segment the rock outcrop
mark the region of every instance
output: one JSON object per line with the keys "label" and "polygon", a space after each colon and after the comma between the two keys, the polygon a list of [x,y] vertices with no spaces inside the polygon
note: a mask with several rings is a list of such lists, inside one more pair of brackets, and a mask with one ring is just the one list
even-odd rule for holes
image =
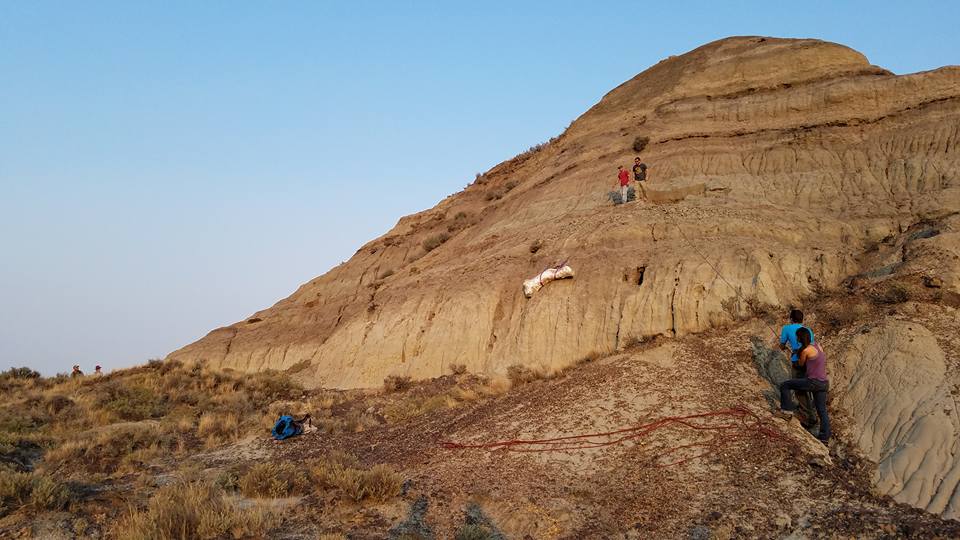
{"label": "rock outcrop", "polygon": [[948,360],[935,335],[920,322],[889,319],[875,328],[868,328],[853,338],[835,363],[834,401],[852,420],[850,437],[878,466],[877,485],[882,493],[889,494],[898,500],[950,518],[960,518],[960,414],[957,401],[960,373]]}
{"label": "rock outcrop", "polygon": [[[292,368],[307,384],[346,388],[377,386],[389,374],[424,378],[444,374],[450,364],[463,364],[472,372],[501,373],[515,363],[562,367],[588,355],[611,352],[646,336],[681,336],[719,326],[764,304],[784,305],[871,269],[863,258],[871,246],[927,221],[949,220],[960,204],[960,67],[899,76],[871,64],[855,50],[822,41],[739,37],[718,41],[661,62],[610,92],[555,140],[494,167],[466,189],[426,211],[401,219],[389,233],[365,245],[347,262],[304,285],[283,301],[170,354],[173,358],[250,371]],[[649,165],[651,201],[612,207],[605,195],[615,180],[616,166],[632,164],[636,139],[650,140],[638,155]],[[938,242],[957,243],[946,235],[896,253],[897,271],[943,275],[943,291],[957,293],[957,262],[933,254]],[[578,277],[552,283],[528,301],[520,289],[524,278],[566,259]]]}

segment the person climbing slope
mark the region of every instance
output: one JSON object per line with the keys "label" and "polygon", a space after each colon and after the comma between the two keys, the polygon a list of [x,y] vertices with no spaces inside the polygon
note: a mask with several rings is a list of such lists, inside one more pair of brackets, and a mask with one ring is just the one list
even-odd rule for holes
{"label": "person climbing slope", "polygon": [[628,171],[623,168],[623,166],[618,166],[618,177],[620,189],[621,197],[621,203],[627,203],[629,180],[629,176]]}
{"label": "person climbing slope", "polygon": [[[780,350],[791,349],[791,377],[795,379],[805,377],[805,370],[798,365],[798,352],[800,345],[796,334],[799,329],[803,328],[804,314],[800,309],[792,309],[789,314],[789,323],[782,327],[779,342]],[[811,427],[813,423],[813,413],[810,402],[810,395],[804,391],[797,395],[802,415],[801,421],[805,427]],[[810,330],[811,343],[815,343],[814,333]]]}
{"label": "person climbing slope", "polygon": [[641,162],[639,157],[636,157],[635,160],[632,171],[633,171],[634,179],[637,185],[638,191],[642,196],[645,201],[646,199],[646,193],[643,184],[647,179],[647,165]]}
{"label": "person climbing slope", "polygon": [[791,391],[812,392],[816,410],[820,423],[818,438],[822,443],[827,444],[831,435],[831,429],[826,404],[829,385],[826,369],[826,356],[820,345],[812,344],[813,334],[807,327],[800,327],[795,333],[800,344],[797,364],[805,370],[804,378],[796,378],[785,381],[780,385],[781,405],[779,416],[789,419],[793,417],[795,408],[791,396]]}

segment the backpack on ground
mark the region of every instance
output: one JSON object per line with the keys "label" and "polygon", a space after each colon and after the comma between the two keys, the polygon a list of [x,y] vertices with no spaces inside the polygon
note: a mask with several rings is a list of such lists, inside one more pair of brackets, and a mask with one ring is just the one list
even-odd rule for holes
{"label": "backpack on ground", "polygon": [[303,427],[304,423],[309,423],[311,417],[308,415],[298,420],[288,415],[281,415],[278,419],[272,431],[273,438],[277,440],[283,440],[294,437],[303,433],[304,429]]}

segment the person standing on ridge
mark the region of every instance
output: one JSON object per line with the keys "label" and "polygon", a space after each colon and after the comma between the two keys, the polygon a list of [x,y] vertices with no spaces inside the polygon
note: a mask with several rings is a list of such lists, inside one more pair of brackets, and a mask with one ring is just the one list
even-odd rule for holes
{"label": "person standing on ridge", "polygon": [[622,166],[618,165],[618,177],[620,189],[621,197],[621,202],[626,204],[627,200],[629,181],[629,176],[628,171],[623,168]]}
{"label": "person standing on ridge", "polygon": [[103,374],[102,369],[100,365],[96,365],[95,367],[94,376],[98,376],[97,377],[103,376]]}
{"label": "person standing on ridge", "polygon": [[642,194],[643,199],[646,200],[646,194],[642,182],[647,181],[647,165],[641,162],[639,157],[636,157],[632,170],[633,171],[634,179],[637,185],[639,193]]}
{"label": "person standing on ridge", "polygon": [[71,375],[71,378],[81,377],[84,375],[82,371],[81,370],[79,365],[74,365],[72,369]]}
{"label": "person standing on ridge", "polygon": [[813,334],[807,327],[801,327],[795,331],[800,345],[797,351],[798,359],[797,363],[804,371],[804,377],[787,380],[780,384],[781,406],[778,416],[788,419],[792,418],[794,414],[794,406],[790,395],[791,391],[812,392],[817,413],[820,423],[819,431],[817,437],[822,443],[827,444],[831,435],[831,429],[826,404],[829,385],[826,370],[826,357],[820,345],[812,344]]}
{"label": "person standing on ridge", "polygon": [[[797,337],[797,330],[807,327],[803,326],[804,314],[800,309],[792,309],[789,314],[789,323],[783,326],[781,332],[779,340],[780,349],[785,350],[789,347],[791,354],[791,378],[796,379],[805,377],[805,369],[798,364],[800,344]],[[803,422],[806,427],[812,426],[813,414],[810,403],[810,396],[808,392],[798,392],[797,398],[803,417]],[[807,328],[810,334],[810,342],[815,343],[814,333]]]}

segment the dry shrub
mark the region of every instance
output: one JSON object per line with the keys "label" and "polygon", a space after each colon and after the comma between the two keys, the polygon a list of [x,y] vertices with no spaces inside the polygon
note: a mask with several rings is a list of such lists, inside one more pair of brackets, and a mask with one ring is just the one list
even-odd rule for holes
{"label": "dry shrub", "polygon": [[47,413],[52,416],[56,416],[67,409],[72,407],[74,404],[73,400],[65,396],[57,394],[57,395],[48,396],[45,400],[44,407]]}
{"label": "dry shrub", "polygon": [[499,538],[489,527],[479,524],[467,524],[457,532],[454,538],[456,540],[493,540]]}
{"label": "dry shrub", "polygon": [[492,190],[487,192],[485,196],[485,200],[488,201],[499,200],[503,198],[504,192],[499,190]]}
{"label": "dry shrub", "polygon": [[63,484],[48,476],[35,473],[25,473],[0,470],[0,516],[27,505],[37,510],[59,510],[65,508],[70,499],[70,493]]}
{"label": "dry shrub", "polygon": [[530,253],[536,253],[543,247],[543,243],[541,240],[537,239],[530,244],[529,249]]}
{"label": "dry shrub", "polygon": [[549,378],[549,372],[540,366],[529,367],[519,364],[513,364],[507,368],[507,376],[513,386],[517,386],[541,379]]}
{"label": "dry shrub", "polygon": [[335,453],[314,462],[311,471],[314,478],[321,487],[338,491],[347,498],[356,502],[367,500],[382,502],[401,495],[403,478],[386,465],[377,465],[368,470],[358,469],[355,458],[347,454]]}
{"label": "dry shrub", "polygon": [[851,325],[866,314],[868,310],[867,306],[857,299],[849,299],[841,303],[833,303],[822,307],[818,313],[821,321],[834,328],[842,328]]}
{"label": "dry shrub", "polygon": [[468,216],[467,212],[462,211],[460,211],[455,214],[454,219],[456,221],[460,221],[465,220]]}
{"label": "dry shrub", "polygon": [[467,368],[465,364],[457,364],[451,363],[449,366],[451,373],[455,375],[462,375],[467,373]]}
{"label": "dry shrub", "polygon": [[430,236],[423,240],[422,245],[423,249],[428,252],[438,247],[447,241],[451,237],[447,232],[441,232]]}
{"label": "dry shrub", "polygon": [[240,417],[237,413],[229,412],[205,412],[200,417],[197,428],[197,436],[204,440],[206,447],[212,447],[227,442],[231,442],[237,440],[241,434],[241,421]]}
{"label": "dry shrub", "polygon": [[340,533],[321,533],[317,540],[347,540],[346,536]]}
{"label": "dry shrub", "polygon": [[904,286],[897,283],[891,283],[882,291],[873,295],[872,298],[876,303],[883,304],[897,304],[907,302],[910,298],[910,293]]}
{"label": "dry shrub", "polygon": [[391,402],[384,406],[383,411],[384,418],[389,422],[396,422],[445,408],[453,408],[457,403],[452,396],[441,394],[428,397],[418,397]]}
{"label": "dry shrub", "polygon": [[457,401],[465,402],[470,401],[474,401],[480,397],[479,393],[475,390],[471,388],[458,387],[452,389],[450,393],[451,397]]}
{"label": "dry shrub", "polygon": [[634,139],[633,143],[632,148],[634,152],[638,153],[642,152],[649,143],[649,137],[643,136],[639,136]]}
{"label": "dry shrub", "polygon": [[113,533],[119,540],[164,539],[184,539],[188,538],[209,539],[228,537],[238,538],[266,536],[266,532],[278,524],[275,516],[261,509],[241,508],[234,503],[225,499],[221,493],[208,484],[179,482],[162,487],[151,498],[145,510],[133,511],[118,522]]}
{"label": "dry shrub", "polygon": [[388,393],[403,391],[409,388],[412,384],[411,377],[407,376],[392,375],[384,378],[384,390]]}
{"label": "dry shrub", "polygon": [[10,368],[0,373],[0,379],[19,379],[23,380],[30,379],[37,379],[41,378],[40,373],[27,367],[21,367],[19,368]]}
{"label": "dry shrub", "polygon": [[238,487],[243,495],[254,498],[280,498],[295,495],[303,494],[308,486],[307,478],[301,469],[289,462],[266,462],[256,464],[240,477]]}
{"label": "dry shrub", "polygon": [[510,180],[504,184],[504,189],[508,192],[510,191],[519,185],[519,183],[518,182],[514,180]]}
{"label": "dry shrub", "polygon": [[497,396],[505,393],[510,390],[512,383],[508,377],[498,375],[487,378],[483,384],[477,389],[481,394],[487,397]]}
{"label": "dry shrub", "polygon": [[[127,456],[139,451],[147,451],[144,453],[160,453],[173,447],[176,440],[171,435],[163,432],[157,424],[141,424],[111,427],[92,437],[88,435],[66,442],[46,453],[44,460],[47,465],[54,467],[60,466],[74,468],[81,468],[89,472],[110,472]],[[142,457],[144,452],[134,457]]]}
{"label": "dry shrub", "polygon": [[137,421],[152,418],[159,418],[167,412],[167,407],[163,398],[152,390],[143,386],[129,384],[119,380],[115,380],[102,385],[97,390],[97,407],[110,413],[117,419],[131,421]]}

